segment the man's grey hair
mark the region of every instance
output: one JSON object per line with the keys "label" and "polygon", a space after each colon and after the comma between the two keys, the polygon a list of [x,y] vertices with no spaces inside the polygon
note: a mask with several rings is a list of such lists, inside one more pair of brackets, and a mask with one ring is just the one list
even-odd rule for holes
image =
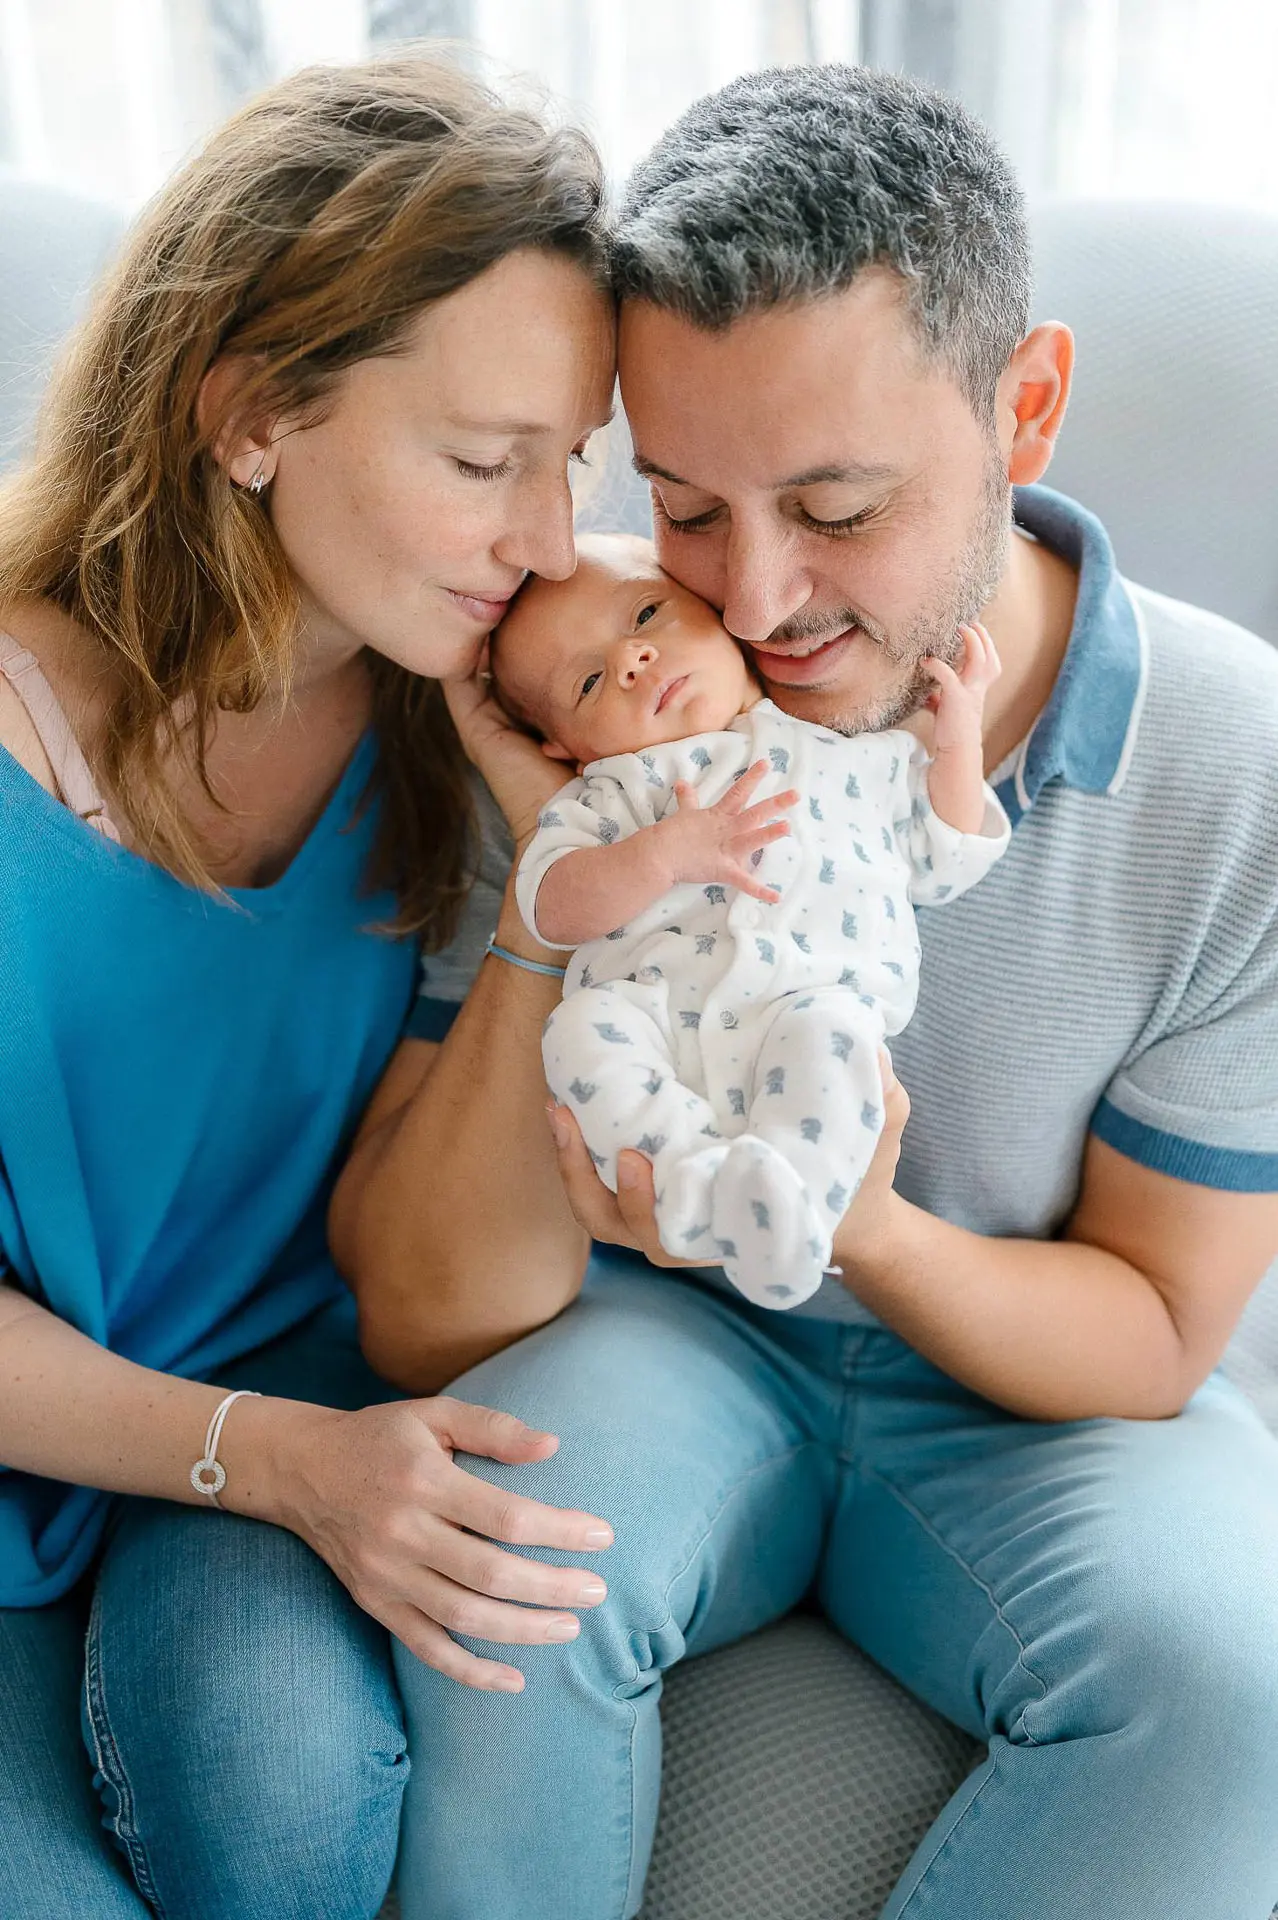
{"label": "man's grey hair", "polygon": [[725,329],[747,314],[844,291],[867,266],[884,265],[900,275],[923,349],[950,370],[979,416],[989,416],[998,379],[1028,326],[1032,276],[1023,195],[1012,169],[987,130],[950,96],[896,74],[831,64],[753,72],[695,103],[662,137],[631,177],[620,210],[613,260],[618,297],[643,299],[709,330]]}

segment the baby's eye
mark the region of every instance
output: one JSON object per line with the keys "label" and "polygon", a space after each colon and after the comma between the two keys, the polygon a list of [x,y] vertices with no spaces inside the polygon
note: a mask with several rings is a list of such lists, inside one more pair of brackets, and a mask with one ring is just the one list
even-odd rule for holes
{"label": "baby's eye", "polygon": [[585,697],[602,676],[601,672],[597,671],[587,676],[582,685],[580,697]]}
{"label": "baby's eye", "polygon": [[654,601],[642,608],[637,615],[635,622],[636,627],[642,627],[652,618],[659,609],[660,603]]}

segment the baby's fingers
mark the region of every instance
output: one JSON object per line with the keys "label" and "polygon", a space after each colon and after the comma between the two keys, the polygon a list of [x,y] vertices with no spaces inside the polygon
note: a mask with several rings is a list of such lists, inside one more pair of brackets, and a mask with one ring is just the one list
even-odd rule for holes
{"label": "baby's fingers", "polygon": [[728,884],[745,894],[766,904],[775,904],[782,898],[779,890],[759,880],[756,874],[742,864],[725,868],[725,878]]}
{"label": "baby's fingers", "polygon": [[726,850],[731,858],[739,861],[746,855],[789,835],[791,830],[788,822],[781,821],[735,832],[726,841]]}
{"label": "baby's fingers", "polygon": [[730,785],[717,804],[726,812],[736,813],[741,810],[769,768],[769,762],[759,759],[747,767]]}
{"label": "baby's fingers", "polygon": [[778,814],[795,806],[800,798],[797,790],[791,789],[775,796],[771,796],[740,813],[737,819],[737,828],[753,831],[756,827],[776,820]]}

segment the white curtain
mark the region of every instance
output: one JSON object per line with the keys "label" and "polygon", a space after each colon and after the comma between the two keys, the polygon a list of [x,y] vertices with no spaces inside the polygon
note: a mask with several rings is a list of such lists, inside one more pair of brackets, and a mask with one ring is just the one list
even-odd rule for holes
{"label": "white curtain", "polygon": [[1278,4],[1273,0],[0,0],[0,163],[132,209],[207,129],[256,87],[306,61],[351,59],[404,38],[442,36],[476,43],[500,70],[530,74],[590,122],[619,177],[689,101],[745,69],[795,60],[850,59],[910,71],[955,91],[996,129],[1032,194],[1130,195],[1229,201],[1278,210],[1278,145],[1269,128],[1278,82]]}

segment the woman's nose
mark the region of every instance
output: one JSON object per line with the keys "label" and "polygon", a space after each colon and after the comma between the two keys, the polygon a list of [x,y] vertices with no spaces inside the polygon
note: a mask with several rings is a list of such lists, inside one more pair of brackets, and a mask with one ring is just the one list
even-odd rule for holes
{"label": "woman's nose", "polygon": [[654,664],[659,656],[655,645],[626,642],[620,647],[617,660],[617,674],[619,682],[624,688],[633,686],[641,673]]}

